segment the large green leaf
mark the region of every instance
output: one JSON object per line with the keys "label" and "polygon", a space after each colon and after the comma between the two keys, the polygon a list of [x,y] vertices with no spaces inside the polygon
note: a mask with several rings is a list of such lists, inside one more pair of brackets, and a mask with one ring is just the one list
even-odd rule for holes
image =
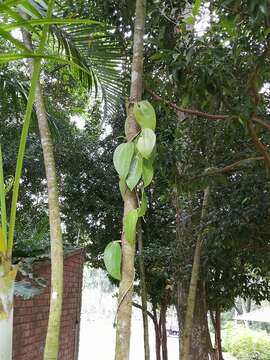
{"label": "large green leaf", "polygon": [[131,162],[134,152],[134,143],[130,142],[131,143],[125,143],[121,144],[115,149],[113,157],[113,161],[115,168],[119,175],[121,179],[126,179],[127,175],[128,175]]}
{"label": "large green leaf", "polygon": [[142,157],[138,154],[136,154],[133,158],[131,163],[129,172],[126,182],[130,190],[133,190],[139,181],[142,175]]}
{"label": "large green leaf", "polygon": [[128,242],[132,244],[135,242],[136,234],[136,227],[138,219],[138,213],[137,209],[134,209],[127,214],[124,219],[124,230],[125,236]]}
{"label": "large green leaf", "polygon": [[145,158],[149,158],[155,146],[156,142],[156,136],[154,132],[149,128],[144,128],[146,129],[142,129],[142,130],[137,143],[137,148],[141,155]]}
{"label": "large green leaf", "polygon": [[152,181],[154,172],[153,167],[152,161],[149,159],[143,159],[143,171],[142,169],[143,175],[144,187],[147,187],[151,182]]}
{"label": "large green leaf", "polygon": [[152,105],[146,100],[138,102],[134,106],[134,115],[136,120],[142,129],[147,128],[151,128],[149,129],[155,130],[156,124],[156,116],[155,111]]}
{"label": "large green leaf", "polygon": [[120,244],[116,241],[111,241],[106,247],[104,253],[104,262],[107,270],[110,275],[114,278],[118,280],[121,280],[121,270],[122,252]]}

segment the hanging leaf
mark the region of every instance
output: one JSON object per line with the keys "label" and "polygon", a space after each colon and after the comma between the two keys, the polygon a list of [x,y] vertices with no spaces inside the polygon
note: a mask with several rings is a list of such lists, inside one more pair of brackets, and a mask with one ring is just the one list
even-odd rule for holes
{"label": "hanging leaf", "polygon": [[116,241],[111,241],[106,247],[104,253],[104,262],[107,270],[110,275],[114,278],[118,280],[121,280],[121,270],[122,252],[120,244]]}
{"label": "hanging leaf", "polygon": [[137,148],[141,155],[145,158],[149,158],[155,146],[156,142],[156,136],[152,129],[146,128],[144,129],[143,129],[137,143]]}
{"label": "hanging leaf", "polygon": [[119,187],[121,195],[123,200],[125,200],[125,196],[127,189],[126,181],[124,179],[120,179],[119,183]]}
{"label": "hanging leaf", "polygon": [[137,209],[134,209],[127,214],[124,219],[124,230],[125,236],[128,242],[132,244],[135,242],[136,234],[136,227],[138,219],[138,213]]}
{"label": "hanging leaf", "polygon": [[138,211],[138,216],[140,217],[144,216],[147,210],[147,198],[145,193],[143,189],[142,193],[142,197],[140,207]]}
{"label": "hanging leaf", "polygon": [[152,181],[154,172],[152,162],[150,159],[143,159],[143,171],[142,169],[143,175],[144,187],[147,187],[151,182]]}
{"label": "hanging leaf", "polygon": [[136,120],[142,129],[149,128],[153,130],[155,130],[156,126],[156,116],[155,111],[153,107],[148,101],[144,100],[139,102],[134,105],[134,109],[133,112]]}
{"label": "hanging leaf", "polygon": [[131,163],[130,169],[126,182],[130,190],[132,191],[139,181],[142,175],[142,157],[138,154],[134,156]]}
{"label": "hanging leaf", "polygon": [[134,143],[130,142],[132,143],[125,143],[121,144],[115,149],[113,157],[113,161],[115,168],[119,175],[121,179],[126,179],[127,176],[129,171],[131,161],[133,156],[134,150]]}

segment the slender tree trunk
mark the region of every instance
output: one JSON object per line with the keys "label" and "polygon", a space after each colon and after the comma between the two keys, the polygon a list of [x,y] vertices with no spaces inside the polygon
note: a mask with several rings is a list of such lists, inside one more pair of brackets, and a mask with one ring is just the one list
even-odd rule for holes
{"label": "slender tree trunk", "polygon": [[0,360],[12,360],[12,345],[13,323],[13,295],[14,283],[17,272],[17,267],[11,265],[9,261],[4,265],[8,266],[1,266],[0,275]]}
{"label": "slender tree trunk", "polygon": [[166,301],[163,301],[161,304],[160,317],[161,327],[162,351],[162,360],[168,360],[167,340],[167,334],[166,323],[166,319],[167,305]]}
{"label": "slender tree trunk", "polygon": [[[50,226],[51,252],[51,288],[50,309],[48,327],[44,355],[44,360],[58,360],[60,330],[62,306],[63,292],[63,247],[59,201],[57,182],[57,177],[54,157],[53,144],[47,118],[41,86],[39,81],[38,83],[36,93],[36,97],[35,104],[41,141],[43,152],[47,184],[48,194],[49,218]],[[31,49],[33,48],[30,34],[23,30],[23,38],[26,45]],[[33,73],[33,60],[29,60],[29,64],[30,72]]]}
{"label": "slender tree trunk", "polygon": [[155,344],[156,356],[156,360],[161,360],[161,354],[160,349],[161,351],[161,335],[160,328],[157,316],[157,312],[156,307],[153,307],[154,322],[155,334]]}
{"label": "slender tree trunk", "polygon": [[147,293],[145,275],[144,261],[143,254],[143,246],[142,229],[141,222],[139,219],[138,228],[138,232],[137,236],[138,242],[139,260],[140,278],[141,295],[142,309],[143,322],[144,338],[144,348],[145,360],[150,360],[149,334],[148,324],[147,305]]}
{"label": "slender tree trunk", "polygon": [[221,331],[221,318],[220,309],[216,309],[215,315],[215,321],[216,325],[215,332],[215,344],[217,356],[217,360],[223,360],[222,352],[222,348]]}
{"label": "slender tree trunk", "polygon": [[49,216],[50,228],[51,250],[51,288],[50,307],[49,318],[46,341],[44,355],[44,360],[58,360],[60,330],[63,294],[63,247],[59,201],[57,182],[57,177],[54,157],[53,146],[50,130],[48,124],[44,103],[41,88],[42,87],[38,86],[36,100],[36,108],[40,134],[43,151],[46,174],[48,191]]}
{"label": "slender tree trunk", "polygon": [[[133,292],[134,272],[135,244],[130,244],[126,239],[123,231],[121,242],[122,240],[122,277],[120,282],[119,291],[117,316],[116,337],[115,360],[128,360],[129,356],[131,329],[132,299]],[[133,56],[131,80],[130,101],[128,108],[128,118],[126,134],[128,141],[131,141],[138,132],[139,128],[133,114],[133,103],[141,100],[142,90],[143,58],[143,41],[145,21],[146,5],[146,0],[136,0],[136,17],[134,29]],[[137,201],[135,193],[136,192],[127,190],[125,195],[124,204],[124,217],[131,211],[137,208]]]}
{"label": "slender tree trunk", "polygon": [[[199,235],[196,244],[194,257],[191,277],[188,296],[187,303],[187,307],[185,317],[185,322],[183,335],[182,354],[182,360],[189,360],[190,349],[191,345],[192,333],[193,322],[194,312],[196,301],[196,296],[197,288],[199,277],[200,261],[203,239],[202,235]],[[209,187],[207,187],[204,192],[204,196],[202,208],[202,214],[201,218],[203,219],[205,217],[207,209],[209,197]]]}

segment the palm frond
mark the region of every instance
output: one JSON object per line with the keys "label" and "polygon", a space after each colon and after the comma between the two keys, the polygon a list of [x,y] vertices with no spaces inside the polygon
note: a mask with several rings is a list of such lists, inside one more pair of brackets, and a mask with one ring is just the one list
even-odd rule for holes
{"label": "palm frond", "polygon": [[[51,39],[50,44],[53,49],[53,53],[46,54],[47,58],[51,57],[57,60],[56,52],[60,55],[62,64],[65,56],[69,65],[76,70],[73,72],[88,86],[89,90],[94,91],[95,97],[99,97],[104,101],[105,109],[110,113],[114,112],[119,104],[119,100],[123,99],[123,87],[121,77],[124,59],[124,50],[114,36],[113,28],[97,21],[80,19],[69,16],[69,18],[65,17],[68,12],[66,7],[60,4],[54,13],[52,19],[47,19],[45,15],[47,7],[47,0],[9,0],[5,1],[0,1],[0,9],[15,21],[0,26],[4,38],[9,41],[25,54],[25,50],[20,41],[17,43],[15,39],[7,33],[18,27],[24,27],[33,33],[38,34],[38,28],[40,25],[49,24],[50,28]],[[1,58],[2,63],[8,60],[7,54],[3,54]],[[14,61],[16,57],[15,54],[10,54]],[[25,15],[30,19],[25,21]],[[21,57],[18,55],[17,60]]]}

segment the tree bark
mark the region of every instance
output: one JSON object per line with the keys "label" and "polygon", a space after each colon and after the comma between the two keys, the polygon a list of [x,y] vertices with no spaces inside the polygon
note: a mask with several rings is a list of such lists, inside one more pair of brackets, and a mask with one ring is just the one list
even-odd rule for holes
{"label": "tree bark", "polygon": [[[194,257],[191,277],[188,296],[187,303],[187,307],[185,317],[185,322],[183,335],[182,350],[182,360],[189,360],[190,349],[192,336],[192,332],[194,312],[196,301],[197,286],[199,279],[200,261],[202,245],[203,241],[203,237],[201,234],[198,237],[196,244]],[[202,208],[202,212],[201,219],[203,220],[206,215],[209,198],[209,186],[204,191],[204,196]]]}
{"label": "tree bark", "polygon": [[153,307],[154,322],[155,334],[155,344],[156,356],[156,360],[161,360],[161,351],[160,353],[161,347],[161,335],[160,328],[157,316],[157,312],[156,307]]}
{"label": "tree bark", "polygon": [[[122,276],[119,288],[116,333],[116,337],[115,360],[128,360],[129,358],[131,327],[132,301],[134,273],[135,244],[131,244],[126,240],[124,232],[122,234]],[[146,0],[136,0],[136,17],[134,29],[133,55],[130,96],[130,102],[128,108],[128,117],[126,131],[127,140],[130,141],[138,134],[139,128],[133,114],[133,103],[141,100],[142,90],[143,60],[143,41],[145,22],[146,4]],[[135,192],[127,190],[124,199],[124,217],[131,211],[137,208],[137,201]]]}
{"label": "tree bark", "polygon": [[223,360],[222,352],[222,348],[221,331],[221,318],[220,309],[216,309],[215,314],[215,321],[216,325],[215,330],[215,345],[216,351],[217,357],[216,355],[217,360]]}
{"label": "tree bark", "polygon": [[[207,322],[207,315],[205,311],[204,302],[204,296],[201,284],[198,287],[194,314],[191,341],[191,345],[190,350],[188,356],[188,360],[208,360],[208,355],[211,349],[209,349],[209,338]],[[183,343],[184,322],[187,305],[188,293],[188,283],[178,282],[177,287],[177,312],[180,335],[179,338],[180,346],[179,359],[182,360],[181,344]]]}
{"label": "tree bark", "polygon": [[[50,307],[48,327],[44,353],[44,360],[58,360],[60,328],[62,308],[63,290],[63,247],[59,201],[57,182],[57,178],[53,147],[53,143],[48,123],[46,111],[40,82],[38,81],[36,92],[35,104],[41,141],[43,152],[44,161],[47,183],[50,230],[51,252],[51,290]],[[31,37],[29,33],[23,30],[23,39],[26,46],[33,50]],[[33,59],[28,60],[31,75],[33,70]]]}
{"label": "tree bark", "polygon": [[160,319],[161,327],[160,325],[161,330],[161,334],[162,344],[161,343],[162,349],[162,360],[168,360],[167,340],[166,318],[167,306],[167,305],[166,301],[162,301],[161,305],[160,314]]}
{"label": "tree bark", "polygon": [[147,306],[147,293],[145,275],[144,261],[143,254],[143,245],[142,230],[141,221],[139,221],[138,226],[138,232],[137,236],[138,242],[139,262],[140,276],[141,300],[142,304],[143,328],[144,334],[144,348],[145,360],[150,360],[150,356],[149,335],[148,323]]}

